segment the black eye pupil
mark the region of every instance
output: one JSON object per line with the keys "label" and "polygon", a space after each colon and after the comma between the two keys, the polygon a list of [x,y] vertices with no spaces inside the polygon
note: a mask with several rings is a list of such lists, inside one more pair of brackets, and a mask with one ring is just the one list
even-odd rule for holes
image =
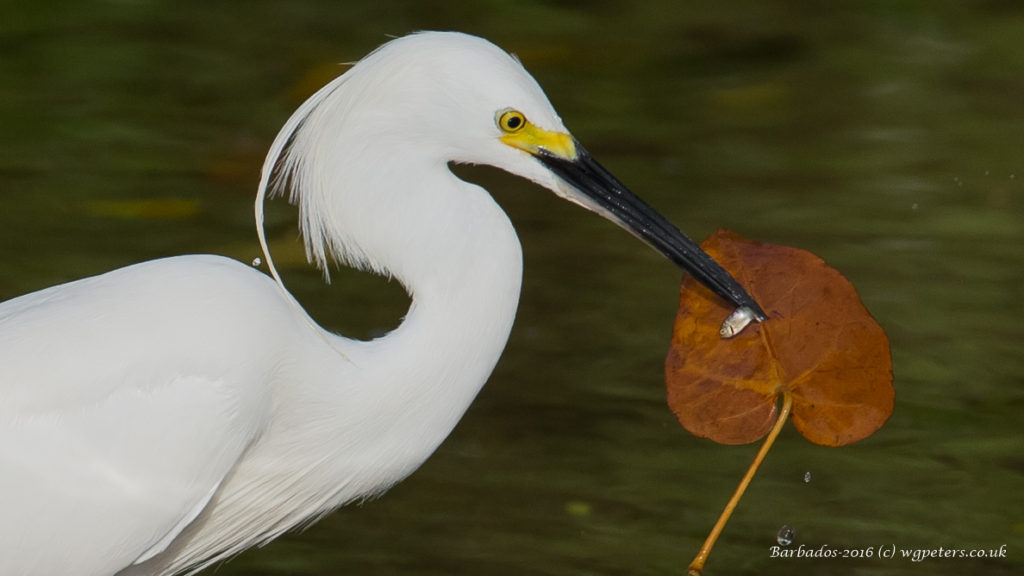
{"label": "black eye pupil", "polygon": [[509,129],[516,129],[520,127],[522,120],[519,116],[512,116],[507,119],[506,124]]}

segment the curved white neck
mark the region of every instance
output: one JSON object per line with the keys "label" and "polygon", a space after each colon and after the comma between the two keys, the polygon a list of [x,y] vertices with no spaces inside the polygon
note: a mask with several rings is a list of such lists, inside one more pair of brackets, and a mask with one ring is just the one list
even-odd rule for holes
{"label": "curved white neck", "polygon": [[402,230],[387,230],[388,214],[362,214],[389,233],[362,236],[360,249],[374,266],[400,278],[412,297],[412,304],[402,324],[386,336],[362,343],[322,332],[317,346],[307,343],[291,377],[300,379],[315,392],[295,401],[314,403],[301,413],[312,414],[317,424],[291,423],[304,429],[302,443],[330,444],[335,456],[323,481],[334,482],[341,502],[382,491],[415,470],[447,437],[492,372],[507,341],[517,309],[522,273],[521,248],[510,221],[485,190],[457,179],[443,164],[431,180],[418,182],[419,192],[407,194],[409,205],[400,208],[416,214]]}
{"label": "curved white neck", "polygon": [[401,261],[385,266],[404,282],[413,299],[408,313],[400,326],[385,337],[363,344],[351,359],[378,389],[370,393],[396,417],[407,418],[410,436],[415,431],[421,441],[440,443],[456,424],[493,370],[506,344],[517,309],[522,277],[522,258],[519,242],[507,217],[483,189],[457,180],[445,169],[455,189],[459,189],[458,205],[441,206],[444,216],[419,219],[425,229],[410,234],[410,240],[402,252]]}

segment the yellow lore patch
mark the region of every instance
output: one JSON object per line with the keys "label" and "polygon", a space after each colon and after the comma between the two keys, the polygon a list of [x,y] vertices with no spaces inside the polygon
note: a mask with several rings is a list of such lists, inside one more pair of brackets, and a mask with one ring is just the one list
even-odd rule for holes
{"label": "yellow lore patch", "polygon": [[496,120],[500,129],[507,133],[500,138],[503,143],[531,154],[536,155],[543,151],[564,159],[570,160],[575,158],[577,154],[574,140],[569,134],[545,130],[531,123],[519,112],[515,110],[506,110],[498,113]]}

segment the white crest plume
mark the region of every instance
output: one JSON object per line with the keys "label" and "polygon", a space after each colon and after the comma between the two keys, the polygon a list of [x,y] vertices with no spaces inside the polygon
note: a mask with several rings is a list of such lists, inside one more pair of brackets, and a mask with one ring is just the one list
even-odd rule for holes
{"label": "white crest plume", "polygon": [[314,216],[316,209],[311,203],[316,194],[309,194],[311,202],[299,202],[300,190],[316,185],[299,169],[306,160],[301,155],[291,152],[290,148],[299,136],[302,125],[321,104],[347,79],[343,74],[320,89],[295,111],[276,136],[265,159],[254,207],[258,238],[268,268],[275,281],[284,289],[283,283],[269,251],[264,228],[264,206],[268,192],[271,197],[288,193],[288,201],[299,205],[301,231],[305,242],[307,258],[324,272],[325,277],[329,282],[329,273],[327,264],[327,239],[322,222]]}

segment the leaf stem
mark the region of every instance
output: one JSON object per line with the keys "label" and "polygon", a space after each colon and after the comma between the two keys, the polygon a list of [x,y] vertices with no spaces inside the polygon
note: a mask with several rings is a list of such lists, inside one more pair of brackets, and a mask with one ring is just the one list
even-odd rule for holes
{"label": "leaf stem", "polygon": [[698,553],[690,564],[688,570],[688,576],[701,576],[704,565],[713,547],[760,465],[784,426],[792,407],[792,395],[789,390],[783,389],[783,403],[775,424],[767,436],[761,447],[747,471]]}

